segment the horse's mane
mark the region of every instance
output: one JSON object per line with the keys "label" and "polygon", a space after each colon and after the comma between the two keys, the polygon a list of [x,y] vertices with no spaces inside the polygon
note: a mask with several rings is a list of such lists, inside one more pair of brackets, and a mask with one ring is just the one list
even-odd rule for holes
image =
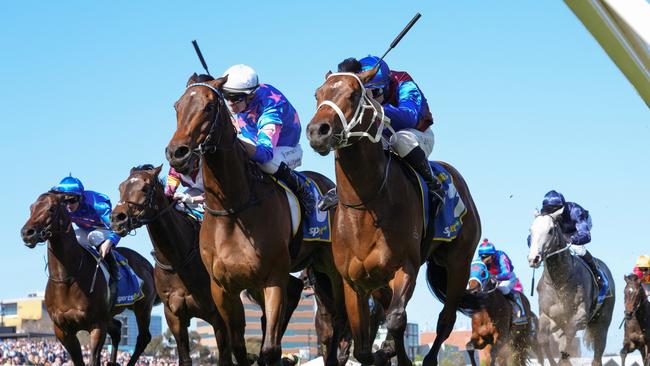
{"label": "horse's mane", "polygon": [[211,75],[203,74],[199,74],[194,77],[195,80],[193,81],[196,83],[200,83],[215,80]]}
{"label": "horse's mane", "polygon": [[[149,172],[155,170],[156,167],[152,164],[144,164],[136,166],[132,168],[131,169],[131,173],[140,172]],[[156,177],[156,183],[159,185],[164,185],[163,181],[160,177]]]}

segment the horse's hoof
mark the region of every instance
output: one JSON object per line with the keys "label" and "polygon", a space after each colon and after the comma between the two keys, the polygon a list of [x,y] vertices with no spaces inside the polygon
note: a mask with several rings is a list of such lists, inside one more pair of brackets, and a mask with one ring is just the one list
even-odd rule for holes
{"label": "horse's hoof", "polygon": [[387,355],[383,350],[379,350],[373,354],[373,365],[376,366],[385,366],[390,364],[390,356]]}

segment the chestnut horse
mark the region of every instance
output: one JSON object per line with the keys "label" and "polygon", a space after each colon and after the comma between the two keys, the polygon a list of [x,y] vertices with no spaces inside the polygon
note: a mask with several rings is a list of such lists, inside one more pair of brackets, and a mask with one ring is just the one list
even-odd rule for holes
{"label": "chestnut horse", "polygon": [[79,245],[61,195],[49,192],[39,196],[35,203],[31,205],[31,214],[21,231],[22,238],[27,248],[34,248],[37,243],[48,241],[48,280],[45,292],[45,307],[53,323],[55,335],[68,352],[75,366],[84,365],[80,343],[76,335],[78,331],[85,330],[90,332],[91,365],[100,365],[101,351],[105,341],[107,331],[111,338],[112,345],[111,364],[115,365],[121,330],[121,323],[112,317],[127,308],[132,310],[136,317],[138,329],[137,343],[128,365],[135,365],[139,357],[151,339],[149,328],[152,306],[159,302],[155,292],[152,265],[135,251],[122,247],[114,249],[124,256],[135,273],[143,280],[142,291],[144,297],[128,307],[111,307],[112,302],[109,298],[109,287],[102,275],[97,275],[93,290],[91,288],[97,262],[88,252]]}
{"label": "chestnut horse", "polygon": [[[280,342],[283,332],[280,319],[291,312],[287,305],[287,286],[291,273],[311,265],[315,271],[325,273],[331,283],[337,307],[330,312],[337,317],[335,331],[342,332],[344,325],[341,277],[334,267],[330,243],[302,240],[302,229],[293,235],[289,203],[284,191],[270,176],[261,173],[256,163],[252,162],[240,140],[222,95],[221,88],[228,76],[217,79],[204,75],[190,77],[185,92],[175,104],[177,115],[177,129],[168,145],[166,154],[171,166],[181,173],[185,173],[201,159],[206,200],[205,205],[207,212],[201,227],[199,244],[201,256],[211,279],[212,297],[225,321],[233,353],[239,365],[248,365],[243,335],[245,324],[244,310],[239,295],[246,288],[260,299],[266,324],[261,352],[262,360],[269,364],[279,362],[281,354]],[[312,172],[305,172],[324,191],[331,189],[334,184],[323,176]],[[327,365],[335,365],[337,344],[328,348]],[[336,341],[340,337],[338,332],[331,340]]]}
{"label": "chestnut horse", "polygon": [[473,277],[468,281],[468,292],[463,301],[463,308],[472,310],[465,314],[470,316],[472,321],[472,334],[466,348],[473,366],[476,366],[474,355],[474,350],[480,350],[480,365],[494,365],[495,360],[500,365],[526,365],[529,351],[534,351],[539,360],[539,364],[543,366],[543,357],[536,340],[535,329],[537,329],[538,319],[531,309],[528,299],[524,294],[520,295],[529,319],[527,324],[517,325],[513,324],[513,305],[496,287],[496,283],[492,278],[483,281]]}
{"label": "chestnut horse", "polygon": [[648,301],[647,294],[638,276],[634,274],[624,276],[626,284],[624,291],[625,334],[624,339],[623,346],[620,352],[621,360],[621,365],[624,366],[627,354],[635,350],[639,350],[646,366],[650,366],[650,353],[648,348],[650,345],[650,301]]}
{"label": "chestnut horse", "polygon": [[227,339],[224,330],[225,326],[211,297],[209,277],[198,253],[198,241],[199,223],[174,209],[175,202],[169,200],[164,193],[164,187],[158,176],[162,166],[155,168],[149,165],[132,169],[128,178],[119,185],[120,200],[112,211],[111,224],[113,231],[122,237],[145,224],[154,249],[152,253],[155,260],[154,274],[156,290],[164,305],[165,319],[176,343],[180,365],[192,365],[188,332],[191,318],[198,317],[212,325],[219,350],[219,365],[232,365],[232,360],[225,347]]}
{"label": "chestnut horse", "polygon": [[[388,357],[397,354],[399,365],[411,365],[405,350],[403,337],[406,326],[406,306],[413,292],[419,268],[424,262],[428,263],[427,276],[432,292],[445,304],[437,322],[437,336],[430,351],[423,361],[424,366],[437,365],[437,355],[443,342],[452,331],[456,318],[456,311],[464,292],[469,275],[470,263],[481,234],[480,219],[467,185],[458,171],[448,164],[441,163],[451,175],[456,188],[467,209],[462,229],[456,238],[449,242],[425,240],[421,191],[411,179],[412,173],[400,160],[385,152],[380,141],[384,122],[375,125],[375,117],[383,112],[383,108],[367,94],[363,85],[374,76],[377,68],[358,74],[346,73],[328,74],[325,82],[316,92],[318,109],[307,127],[307,135],[313,148],[323,156],[336,149],[335,163],[337,186],[340,199],[334,223],[332,246],[336,265],[344,280],[345,301],[355,343],[354,356],[362,363],[385,363]],[[380,352],[372,354],[372,339],[368,331],[369,315],[368,298],[371,291],[390,286],[392,298],[386,312],[386,324],[391,341],[384,343]]]}

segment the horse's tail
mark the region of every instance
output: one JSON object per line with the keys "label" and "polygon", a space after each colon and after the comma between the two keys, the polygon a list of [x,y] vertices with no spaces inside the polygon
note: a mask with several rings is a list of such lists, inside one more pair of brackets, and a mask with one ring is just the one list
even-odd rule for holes
{"label": "horse's tail", "polygon": [[[432,293],[441,303],[445,304],[446,298],[448,276],[446,268],[436,263],[433,258],[427,259],[427,281],[429,288]],[[461,299],[457,310],[470,317],[474,312],[480,308],[480,297],[466,292]]]}

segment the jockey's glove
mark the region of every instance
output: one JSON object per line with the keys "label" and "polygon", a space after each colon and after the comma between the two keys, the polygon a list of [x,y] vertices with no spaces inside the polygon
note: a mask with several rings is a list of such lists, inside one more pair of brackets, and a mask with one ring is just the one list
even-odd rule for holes
{"label": "jockey's glove", "polygon": [[175,192],[173,197],[174,199],[186,204],[190,204],[194,203],[194,199],[193,198],[190,194],[182,192]]}

